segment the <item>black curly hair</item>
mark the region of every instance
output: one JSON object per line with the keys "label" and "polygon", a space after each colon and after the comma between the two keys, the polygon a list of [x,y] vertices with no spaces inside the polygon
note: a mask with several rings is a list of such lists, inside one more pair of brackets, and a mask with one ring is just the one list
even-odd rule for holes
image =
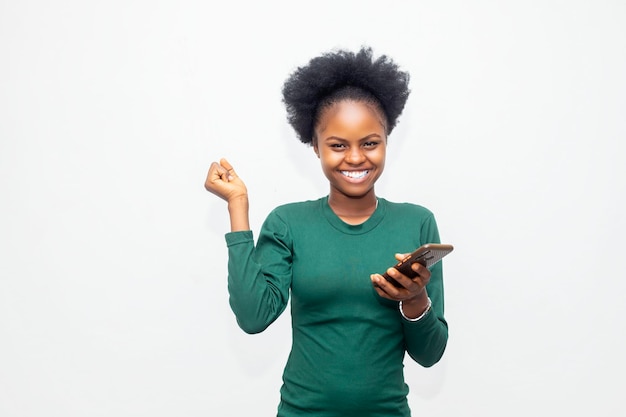
{"label": "black curly hair", "polygon": [[322,110],[342,100],[354,100],[373,104],[385,117],[387,135],[393,130],[409,96],[409,73],[402,71],[386,54],[374,59],[372,49],[368,47],[363,47],[357,52],[338,50],[325,53],[310,60],[307,65],[296,69],[285,82],[282,89],[283,99],[287,112],[287,120],[294,129],[300,141],[310,145],[314,139],[314,129],[319,119]]}

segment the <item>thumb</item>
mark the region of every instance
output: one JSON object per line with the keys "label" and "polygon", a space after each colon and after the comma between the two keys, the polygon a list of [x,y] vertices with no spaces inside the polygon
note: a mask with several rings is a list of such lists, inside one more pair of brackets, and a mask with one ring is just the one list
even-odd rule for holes
{"label": "thumb", "polygon": [[229,181],[235,178],[236,174],[234,169],[230,163],[224,158],[223,157],[220,161],[220,165],[228,171],[228,179]]}

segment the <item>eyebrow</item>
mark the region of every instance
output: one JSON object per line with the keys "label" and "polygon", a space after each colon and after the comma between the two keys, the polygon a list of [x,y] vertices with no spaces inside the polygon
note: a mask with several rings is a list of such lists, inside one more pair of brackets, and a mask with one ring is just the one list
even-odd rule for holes
{"label": "eyebrow", "polygon": [[[372,134],[366,136],[358,140],[360,141],[364,141],[369,139],[376,138],[383,139],[380,135],[376,133],[372,133]],[[335,136],[329,136],[324,139],[325,141],[334,140],[342,141],[346,142],[349,140],[347,139]]]}

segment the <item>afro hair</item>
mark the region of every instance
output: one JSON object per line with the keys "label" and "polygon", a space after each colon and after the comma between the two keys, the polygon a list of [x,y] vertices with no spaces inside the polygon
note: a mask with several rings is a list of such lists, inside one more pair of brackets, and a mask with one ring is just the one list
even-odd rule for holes
{"label": "afro hair", "polygon": [[285,82],[282,89],[283,99],[287,112],[287,120],[294,129],[300,141],[311,145],[314,138],[314,130],[322,109],[345,99],[374,103],[382,112],[386,119],[386,133],[389,134],[393,130],[409,96],[409,73],[401,70],[391,59],[384,55],[374,59],[371,47],[363,47],[356,53],[345,50],[339,50],[325,53],[310,60],[307,65],[296,69]]}

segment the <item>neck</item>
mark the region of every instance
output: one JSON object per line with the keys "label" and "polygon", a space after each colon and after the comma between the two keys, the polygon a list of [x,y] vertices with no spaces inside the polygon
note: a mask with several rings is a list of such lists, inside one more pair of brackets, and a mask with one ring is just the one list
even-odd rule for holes
{"label": "neck", "polygon": [[328,200],[328,204],[335,214],[348,224],[359,224],[364,222],[373,214],[377,207],[378,201],[373,189],[366,194],[360,197],[350,197],[331,190]]}

